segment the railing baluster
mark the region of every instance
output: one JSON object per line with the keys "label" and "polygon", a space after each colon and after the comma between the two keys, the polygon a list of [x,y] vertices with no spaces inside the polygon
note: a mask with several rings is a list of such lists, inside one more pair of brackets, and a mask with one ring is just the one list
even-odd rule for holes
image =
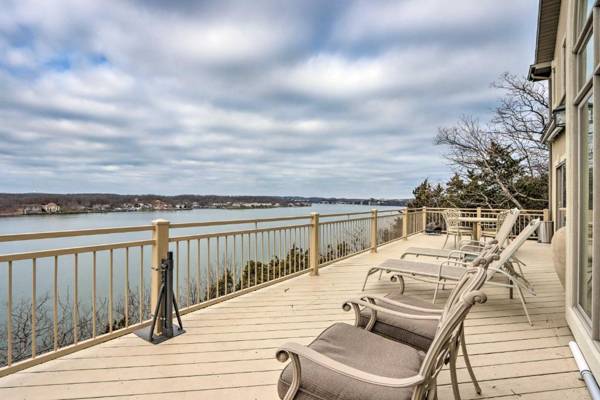
{"label": "railing baluster", "polygon": [[32,262],[32,297],[31,320],[32,333],[31,340],[31,348],[32,358],[35,358],[37,353],[37,259],[33,257]]}
{"label": "railing baluster", "polygon": [[55,351],[58,349],[58,282],[57,284],[58,276],[58,256],[54,257],[53,282],[53,347]]}
{"label": "railing baluster", "polygon": [[72,317],[73,327],[73,340],[76,345],[78,342],[78,318],[79,320],[78,311],[78,254],[75,254],[74,257],[73,286],[74,286],[73,305]]}
{"label": "railing baluster", "polygon": [[180,289],[180,241],[175,241],[176,251],[176,261],[175,282],[175,291],[176,295],[175,295],[177,303],[177,304],[181,304]]}
{"label": "railing baluster", "polygon": [[187,240],[187,252],[186,257],[187,265],[187,269],[186,273],[187,273],[186,277],[187,281],[186,290],[186,296],[187,303],[186,303],[189,308],[190,304],[190,296],[191,286],[190,265],[190,240]]}
{"label": "railing baluster", "polygon": [[96,307],[96,281],[97,255],[96,251],[93,252],[92,271],[92,337],[95,338],[97,334],[96,327],[97,312]]}
{"label": "railing baluster", "polygon": [[7,322],[7,364],[8,366],[12,365],[13,359],[13,343],[12,320],[12,311],[13,279],[13,266],[12,261],[8,261],[8,265],[7,302],[7,310],[6,314]]}
{"label": "railing baluster", "polygon": [[[255,280],[254,284],[257,285],[258,283],[258,239],[257,232],[255,232],[254,235],[255,247],[255,264],[254,262],[255,270]],[[255,226],[255,229],[257,229],[257,226]]]}
{"label": "railing baluster", "polygon": [[267,278],[269,281],[273,278],[271,275],[271,264],[270,262],[272,257],[271,244],[271,231],[267,231],[267,260],[268,264],[267,269]]}
{"label": "railing baluster", "polygon": [[124,291],[125,305],[124,309],[125,315],[125,327],[129,327],[129,249],[127,246],[125,249],[125,278]]}
{"label": "railing baluster", "polygon": [[225,244],[224,265],[224,279],[225,277],[224,284],[224,294],[227,295],[228,293],[228,263],[229,259],[228,248],[228,235],[225,235],[224,240],[225,238]]}
{"label": "railing baluster", "polygon": [[237,291],[237,241],[235,233],[233,236],[233,259],[232,264],[233,282],[233,286],[232,288],[233,292]]}
{"label": "railing baluster", "polygon": [[201,255],[200,248],[201,244],[200,239],[197,239],[197,252],[196,256],[197,260],[196,259],[197,264],[196,269],[196,303],[200,303],[202,301],[201,298]]}
{"label": "railing baluster", "polygon": [[216,245],[216,297],[218,298],[220,295],[220,241],[221,237],[217,235],[216,240],[217,240]]}
{"label": "railing baluster", "polygon": [[206,283],[206,299],[209,300],[211,296],[210,295],[210,285],[211,277],[210,256],[210,237],[208,237],[207,240],[207,271],[206,278],[207,276]]}
{"label": "railing baluster", "polygon": [[144,250],[143,246],[140,246],[140,271],[139,294],[139,305],[138,303],[139,311],[139,321],[140,323],[144,320],[143,315],[144,307],[143,309],[144,299],[144,282],[143,267],[144,253],[143,255]]}
{"label": "railing baluster", "polygon": [[113,329],[113,249],[110,249],[109,252],[109,305],[108,314],[109,332],[112,333]]}
{"label": "railing baluster", "polygon": [[265,248],[264,231],[262,231],[261,234],[261,247],[260,245],[261,251],[261,274],[262,282],[265,282],[265,255],[266,251]]}

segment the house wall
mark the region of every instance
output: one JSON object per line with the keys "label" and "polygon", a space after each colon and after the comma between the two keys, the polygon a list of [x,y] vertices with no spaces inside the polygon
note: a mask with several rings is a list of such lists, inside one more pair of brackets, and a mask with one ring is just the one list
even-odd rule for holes
{"label": "house wall", "polygon": [[555,44],[554,59],[552,62],[552,72],[550,86],[552,90],[551,99],[551,107],[553,108],[559,105],[564,101],[566,82],[565,83],[566,73],[566,40],[568,13],[568,8],[561,5],[561,9],[559,19],[557,33],[557,39]]}

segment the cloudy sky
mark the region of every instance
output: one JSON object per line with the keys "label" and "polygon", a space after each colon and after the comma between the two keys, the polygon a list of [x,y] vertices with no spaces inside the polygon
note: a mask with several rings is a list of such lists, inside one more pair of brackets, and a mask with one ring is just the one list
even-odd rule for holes
{"label": "cloudy sky", "polygon": [[524,74],[533,58],[537,4],[536,0],[498,0],[294,1],[216,1],[0,0],[0,191],[239,194],[309,195],[395,198],[408,196],[415,184],[425,177],[441,181],[451,173],[441,157],[442,150],[431,145],[438,127],[453,123],[462,114],[474,114],[484,121],[499,94],[488,86],[503,71]]}

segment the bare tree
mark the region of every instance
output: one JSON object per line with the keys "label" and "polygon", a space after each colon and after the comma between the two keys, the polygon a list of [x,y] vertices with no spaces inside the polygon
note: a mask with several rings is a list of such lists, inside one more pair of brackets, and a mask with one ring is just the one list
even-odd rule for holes
{"label": "bare tree", "polygon": [[546,146],[540,142],[542,133],[547,122],[548,108],[546,87],[542,84],[530,82],[523,78],[505,73],[492,86],[505,91],[505,95],[501,98],[489,123],[482,125],[476,118],[469,116],[462,116],[454,126],[440,128],[435,143],[446,147],[446,157],[459,175],[467,181],[466,188],[472,202],[491,207],[509,204],[520,208],[539,207],[547,202],[547,172],[548,152]]}

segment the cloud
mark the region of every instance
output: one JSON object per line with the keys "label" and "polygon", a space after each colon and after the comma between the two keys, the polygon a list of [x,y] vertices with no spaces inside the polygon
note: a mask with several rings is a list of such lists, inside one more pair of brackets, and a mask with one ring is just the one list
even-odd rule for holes
{"label": "cloud", "polygon": [[255,2],[229,1],[216,2],[102,1],[49,0],[44,2],[8,0],[0,17],[0,169],[0,191],[98,192],[141,193],[196,193],[406,197],[422,178],[446,179],[451,172],[432,141],[438,127],[450,124],[464,113],[486,118],[498,94],[488,86],[503,70],[524,74],[533,54],[535,5],[520,1],[457,1],[449,8],[443,1]]}

